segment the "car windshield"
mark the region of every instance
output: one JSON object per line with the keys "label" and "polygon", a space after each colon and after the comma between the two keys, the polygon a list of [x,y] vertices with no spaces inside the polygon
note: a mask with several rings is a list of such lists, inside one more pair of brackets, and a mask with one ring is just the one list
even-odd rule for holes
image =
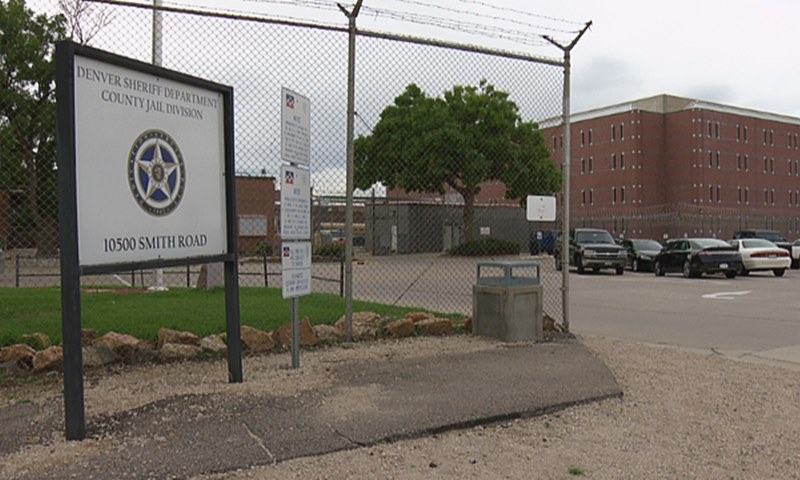
{"label": "car windshield", "polygon": [[608,232],[604,231],[577,231],[576,234],[575,241],[578,243],[609,244],[615,244],[614,240]]}
{"label": "car windshield", "polygon": [[661,244],[656,241],[652,240],[632,240],[633,247],[637,250],[661,250],[662,247]]}
{"label": "car windshield", "polygon": [[731,246],[727,242],[717,239],[697,239],[692,242],[700,248],[717,247],[726,247],[730,248]]}
{"label": "car windshield", "polygon": [[749,239],[741,241],[743,248],[777,248],[775,244],[767,240],[761,239]]}

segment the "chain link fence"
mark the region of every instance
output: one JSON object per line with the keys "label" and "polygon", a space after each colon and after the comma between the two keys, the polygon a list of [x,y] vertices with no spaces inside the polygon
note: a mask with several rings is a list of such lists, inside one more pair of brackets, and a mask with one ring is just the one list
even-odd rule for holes
{"label": "chain link fence", "polygon": [[[471,313],[477,262],[488,259],[540,259],[545,313],[559,322],[562,315],[561,278],[546,250],[531,241],[560,228],[560,224],[532,224],[517,200],[506,199],[506,189],[549,195],[560,192],[559,159],[540,158],[553,169],[509,171],[508,146],[496,143],[496,131],[442,129],[434,153],[413,127],[399,144],[386,141],[387,107],[398,107],[399,98],[413,83],[431,103],[433,117],[423,118],[434,131],[442,103],[458,104],[457,118],[486,115],[487,85],[504,94],[494,100],[513,102],[512,112],[523,122],[535,122],[562,115],[563,68],[560,64],[401,40],[359,35],[356,43],[355,136],[374,139],[369,148],[356,148],[357,169],[370,153],[383,170],[375,174],[375,182],[354,192],[354,233],[353,298],[451,313]],[[345,30],[302,27],[233,16],[165,9],[161,14],[163,25],[161,62],[164,67],[234,87],[237,204],[241,287],[280,288],[279,236],[280,94],[283,85],[310,98],[312,107],[311,142],[313,265],[313,291],[342,295],[345,216],[348,34]],[[45,110],[31,102],[5,98],[0,123],[0,248],[0,286],[5,288],[59,285],[53,94],[48,96]],[[152,58],[153,11],[143,7],[101,4],[111,21],[90,40],[89,45],[148,63]],[[84,285],[146,287],[155,283],[155,271],[135,271],[81,279]],[[165,285],[175,288],[195,287],[202,268],[198,266],[164,269]],[[429,170],[418,169],[414,157],[454,158],[465,144],[480,145],[478,156],[462,158],[459,166],[441,164]],[[534,128],[502,139],[518,151],[539,149]],[[453,249],[471,243],[513,245],[512,251],[478,251],[482,256],[453,255]],[[392,186],[380,181],[386,167],[401,159],[408,164],[390,174],[408,177]],[[26,7],[49,16],[58,13],[56,1],[29,0]],[[463,187],[486,175],[495,180],[468,191]],[[34,93],[38,85],[28,83],[19,97]],[[362,183],[370,178],[355,171]],[[476,96],[474,105],[465,97]]]}

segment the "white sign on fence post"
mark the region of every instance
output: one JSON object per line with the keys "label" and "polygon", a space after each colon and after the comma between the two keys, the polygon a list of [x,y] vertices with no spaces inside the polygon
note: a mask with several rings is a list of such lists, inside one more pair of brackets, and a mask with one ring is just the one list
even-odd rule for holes
{"label": "white sign on fence post", "polygon": [[311,222],[310,157],[310,101],[306,97],[286,88],[281,88],[281,159],[289,164],[281,167],[281,206],[282,268],[282,298],[291,298],[292,306],[292,368],[299,368],[299,305],[297,297],[311,293],[312,276],[311,253]]}
{"label": "white sign on fence post", "polygon": [[538,196],[528,195],[526,201],[526,217],[528,221],[552,222],[556,220],[556,198],[553,196]]}
{"label": "white sign on fence post", "polygon": [[281,93],[282,97],[281,120],[281,156],[284,161],[299,165],[310,166],[310,102],[307,98],[282,86]]}
{"label": "white sign on fence post", "polygon": [[311,242],[305,241],[300,242],[283,242],[282,247],[281,259],[282,267],[282,290],[283,298],[293,298],[311,293]]}

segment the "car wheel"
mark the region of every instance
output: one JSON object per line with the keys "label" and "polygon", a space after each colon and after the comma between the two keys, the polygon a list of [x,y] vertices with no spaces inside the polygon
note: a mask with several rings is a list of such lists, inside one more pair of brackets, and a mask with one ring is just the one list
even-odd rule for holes
{"label": "car wheel", "polygon": [[743,265],[742,267],[740,267],[738,274],[741,276],[748,276],[750,272],[751,271],[747,270]]}
{"label": "car wheel", "polygon": [[641,269],[638,259],[634,259],[632,262],[632,270],[635,272],[639,272]]}
{"label": "car wheel", "polygon": [[800,266],[800,260],[792,258],[790,268],[794,269],[798,269]]}
{"label": "car wheel", "polygon": [[684,278],[694,278],[698,276],[694,271],[691,264],[689,260],[686,260],[683,265],[683,274]]}
{"label": "car wheel", "polygon": [[624,273],[624,268],[620,267],[616,268],[616,274],[619,275],[623,275]]}
{"label": "car wheel", "polygon": [[727,271],[723,274],[725,274],[726,278],[731,279],[737,276],[735,271]]}
{"label": "car wheel", "polygon": [[576,255],[575,258],[575,263],[577,268],[577,272],[580,274],[584,274],[585,273],[585,269],[583,265],[582,260],[580,255]]}
{"label": "car wheel", "polygon": [[785,271],[785,269],[775,269],[774,268],[773,273],[776,277],[781,277],[784,275]]}
{"label": "car wheel", "polygon": [[662,265],[660,261],[656,261],[654,264],[654,272],[655,276],[664,276],[665,274]]}

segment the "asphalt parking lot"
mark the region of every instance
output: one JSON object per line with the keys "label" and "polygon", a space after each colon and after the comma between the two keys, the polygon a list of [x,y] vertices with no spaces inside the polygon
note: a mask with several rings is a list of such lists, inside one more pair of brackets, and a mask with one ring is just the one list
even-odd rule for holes
{"label": "asphalt parking lot", "polygon": [[800,315],[800,270],[789,270],[782,278],[775,277],[770,273],[753,273],[749,276],[727,279],[722,275],[704,276],[698,279],[685,279],[679,273],[656,278],[652,273],[626,271],[621,277],[611,272],[581,274],[570,273],[570,313],[572,330],[579,333],[593,334],[694,348],[709,349],[731,356],[758,355],[779,359],[783,357],[800,359]]}

